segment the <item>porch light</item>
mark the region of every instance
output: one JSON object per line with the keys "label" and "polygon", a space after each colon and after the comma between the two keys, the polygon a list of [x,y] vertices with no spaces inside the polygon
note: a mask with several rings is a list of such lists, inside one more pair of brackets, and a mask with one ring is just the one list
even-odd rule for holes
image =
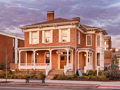
{"label": "porch light", "polygon": [[83,55],[86,57],[86,54]]}
{"label": "porch light", "polygon": [[39,55],[38,52],[37,55]]}

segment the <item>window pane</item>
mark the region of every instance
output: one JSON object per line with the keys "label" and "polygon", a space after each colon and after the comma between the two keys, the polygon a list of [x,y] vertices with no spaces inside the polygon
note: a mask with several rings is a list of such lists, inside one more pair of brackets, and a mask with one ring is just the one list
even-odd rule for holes
{"label": "window pane", "polygon": [[46,31],[45,34],[46,39],[48,37],[50,37],[50,31]]}
{"label": "window pane", "polygon": [[87,36],[87,45],[91,45],[91,36]]}
{"label": "window pane", "polygon": [[65,35],[67,38],[67,30],[62,30],[62,34],[63,38]]}
{"label": "window pane", "polygon": [[34,39],[33,37],[32,42],[34,44],[38,43],[37,42],[37,39],[36,38]]}

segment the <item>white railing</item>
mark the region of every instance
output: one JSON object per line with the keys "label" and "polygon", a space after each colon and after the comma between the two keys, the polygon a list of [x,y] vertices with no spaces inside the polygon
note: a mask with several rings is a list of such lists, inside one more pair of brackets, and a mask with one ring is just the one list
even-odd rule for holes
{"label": "white railing", "polygon": [[84,73],[85,73],[89,70],[93,70],[93,69],[92,65],[86,65],[88,66],[84,66]]}
{"label": "white railing", "polygon": [[67,74],[67,70],[73,70],[73,65],[69,63],[69,64],[64,66],[64,74],[66,75]]}
{"label": "white railing", "polygon": [[48,75],[48,74],[51,69],[51,65],[49,65],[51,64],[47,65],[46,70],[46,75]]}

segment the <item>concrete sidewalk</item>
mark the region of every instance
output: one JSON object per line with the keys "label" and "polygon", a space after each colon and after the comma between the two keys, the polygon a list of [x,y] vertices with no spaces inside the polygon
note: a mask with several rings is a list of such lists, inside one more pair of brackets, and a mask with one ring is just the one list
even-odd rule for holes
{"label": "concrete sidewalk", "polygon": [[[40,85],[44,86],[42,85],[46,86],[62,86],[77,87],[82,87],[97,88],[109,88],[120,89],[120,81],[107,82],[99,81],[78,81],[64,80],[45,80],[45,83],[42,84],[40,79],[40,81],[36,80],[32,81],[29,82],[31,83],[25,83],[25,79],[8,79],[8,81],[12,81],[6,84],[13,85],[39,85],[40,87]],[[5,79],[0,79],[0,81],[5,81]],[[4,84],[4,85],[7,83],[0,83],[1,85]]]}

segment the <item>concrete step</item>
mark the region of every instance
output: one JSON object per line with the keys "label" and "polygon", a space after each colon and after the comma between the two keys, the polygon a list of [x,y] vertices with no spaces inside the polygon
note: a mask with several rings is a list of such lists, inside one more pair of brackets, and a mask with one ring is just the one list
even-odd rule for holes
{"label": "concrete step", "polygon": [[64,72],[64,70],[62,69],[58,69],[60,70],[51,70],[48,75],[53,76],[56,74],[63,74]]}

